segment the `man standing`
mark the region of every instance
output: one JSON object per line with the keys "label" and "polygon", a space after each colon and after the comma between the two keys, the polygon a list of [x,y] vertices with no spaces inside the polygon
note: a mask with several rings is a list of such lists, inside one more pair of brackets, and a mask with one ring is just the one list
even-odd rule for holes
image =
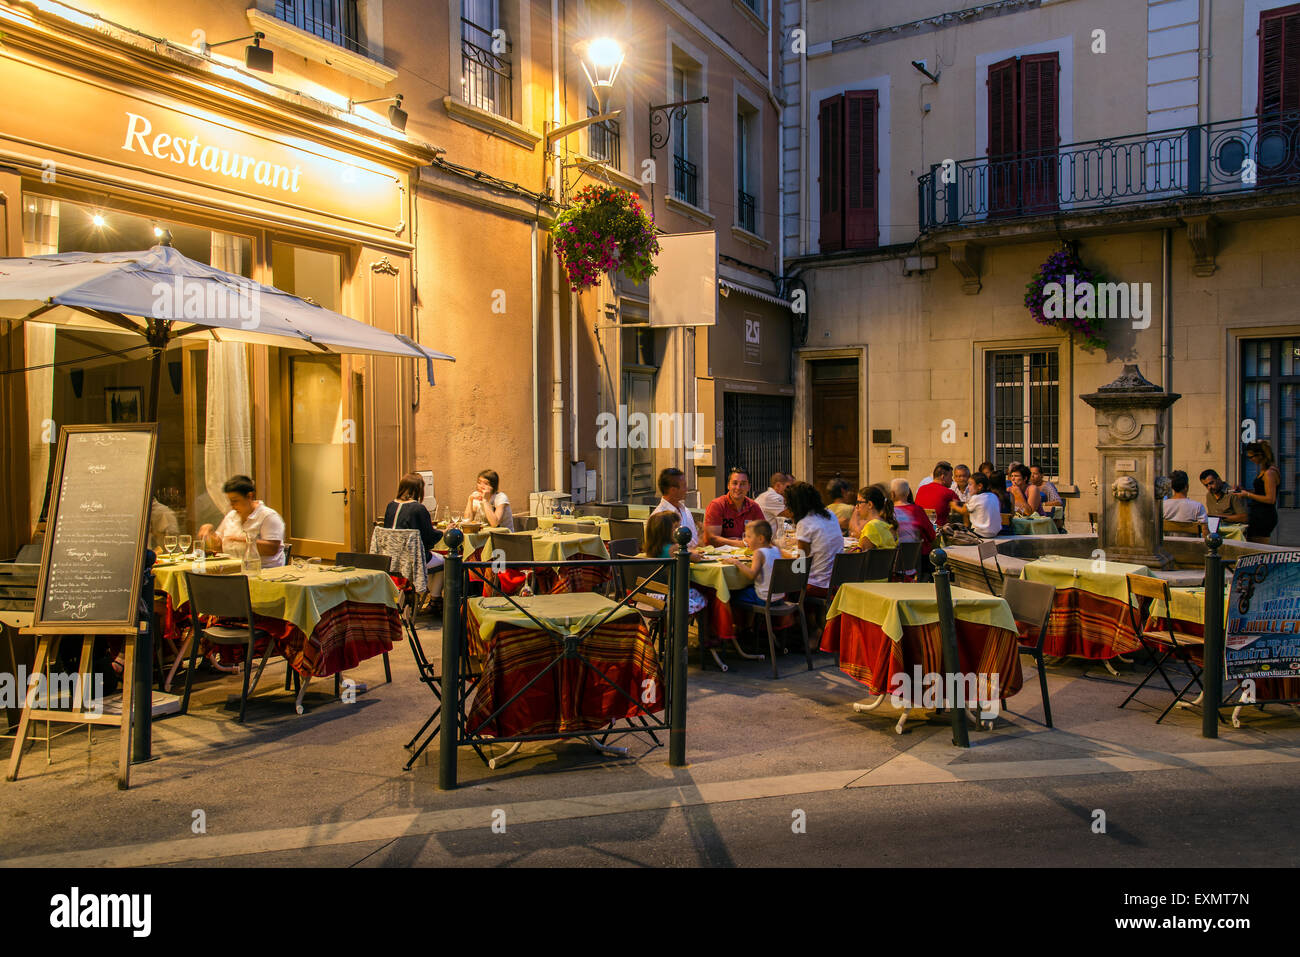
{"label": "man standing", "polygon": [[1247,506],[1241,498],[1231,493],[1229,488],[1216,471],[1212,469],[1206,469],[1200,475],[1200,482],[1206,490],[1206,511],[1208,516],[1221,518],[1221,522],[1243,524],[1248,522]]}
{"label": "man standing", "polygon": [[743,534],[748,521],[764,520],[763,511],[753,499],[749,498],[750,480],[748,473],[743,468],[735,467],[728,474],[728,493],[710,502],[705,511],[703,540],[705,545],[744,547]]}
{"label": "man standing", "polygon": [[1189,478],[1186,472],[1181,470],[1174,470],[1170,476],[1172,495],[1163,502],[1162,512],[1164,520],[1182,522],[1205,522],[1207,518],[1207,510],[1205,506],[1188,498]]}
{"label": "man standing", "polygon": [[690,548],[697,547],[699,534],[691,512],[684,504],[686,493],[686,481],[683,471],[673,467],[662,469],[658,478],[658,485],[662,498],[651,514],[669,511],[675,512],[679,516],[682,527],[686,528],[691,532]]}
{"label": "man standing", "polygon": [[769,488],[755,498],[763,513],[766,520],[770,523],[776,515],[789,514],[784,496],[785,489],[793,480],[793,476],[788,473],[776,472],[771,475]]}
{"label": "man standing", "polygon": [[1064,504],[1059,492],[1054,483],[1046,479],[1042,467],[1034,464],[1030,469],[1030,484],[1038,488],[1044,507],[1052,507]]}
{"label": "man standing", "polygon": [[947,524],[951,505],[960,501],[959,496],[949,487],[953,476],[953,470],[947,462],[940,461],[934,468],[931,481],[922,484],[915,493],[915,504],[923,509],[935,511],[935,523],[940,526]]}

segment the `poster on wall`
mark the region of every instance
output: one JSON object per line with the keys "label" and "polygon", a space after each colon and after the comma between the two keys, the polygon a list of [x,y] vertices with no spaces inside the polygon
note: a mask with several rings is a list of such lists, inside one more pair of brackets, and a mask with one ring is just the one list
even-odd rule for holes
{"label": "poster on wall", "polygon": [[1300,677],[1300,550],[1287,551],[1238,557],[1230,595],[1225,641],[1226,647],[1226,673],[1230,679]]}

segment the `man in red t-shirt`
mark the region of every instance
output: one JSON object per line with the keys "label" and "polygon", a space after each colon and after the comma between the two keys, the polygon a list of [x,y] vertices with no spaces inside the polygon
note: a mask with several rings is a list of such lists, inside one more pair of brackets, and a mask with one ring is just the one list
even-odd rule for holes
{"label": "man in red t-shirt", "polygon": [[935,514],[935,525],[942,526],[947,523],[951,505],[959,501],[959,495],[950,488],[953,473],[951,469],[941,463],[935,466],[932,475],[933,480],[920,486],[915,493],[914,498],[915,504],[923,509],[933,510]]}
{"label": "man in red t-shirt", "polygon": [[764,520],[764,514],[760,506],[748,496],[750,481],[748,474],[743,468],[732,468],[728,475],[728,492],[709,503],[706,509],[702,539],[705,545],[744,547],[743,535],[746,524],[751,521]]}

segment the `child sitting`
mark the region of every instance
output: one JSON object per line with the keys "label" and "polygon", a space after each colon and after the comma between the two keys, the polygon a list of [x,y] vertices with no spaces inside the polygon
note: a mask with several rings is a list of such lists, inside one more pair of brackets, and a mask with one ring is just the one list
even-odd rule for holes
{"label": "child sitting", "polygon": [[[646,524],[643,545],[643,554],[649,558],[671,558],[675,555],[674,535],[680,523],[680,517],[674,512],[661,512],[652,515]],[[706,600],[700,592],[693,587],[689,589],[688,614],[693,616],[704,610],[707,605]],[[697,553],[691,552],[691,561],[698,561],[699,557]]]}
{"label": "child sitting", "polygon": [[[734,598],[744,604],[763,605],[767,602],[774,562],[782,557],[781,550],[772,544],[772,527],[766,520],[754,520],[746,524],[743,540],[751,552],[752,559],[729,557],[724,560],[737,566],[739,572],[753,583],[735,594]],[[773,601],[779,600],[784,596],[775,595]]]}

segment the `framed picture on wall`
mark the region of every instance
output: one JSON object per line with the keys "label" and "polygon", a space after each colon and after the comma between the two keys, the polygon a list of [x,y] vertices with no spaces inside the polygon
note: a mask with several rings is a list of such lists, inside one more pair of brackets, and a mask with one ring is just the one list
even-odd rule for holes
{"label": "framed picture on wall", "polygon": [[109,424],[130,423],[138,423],[143,421],[142,410],[142,387],[106,387],[106,405]]}

